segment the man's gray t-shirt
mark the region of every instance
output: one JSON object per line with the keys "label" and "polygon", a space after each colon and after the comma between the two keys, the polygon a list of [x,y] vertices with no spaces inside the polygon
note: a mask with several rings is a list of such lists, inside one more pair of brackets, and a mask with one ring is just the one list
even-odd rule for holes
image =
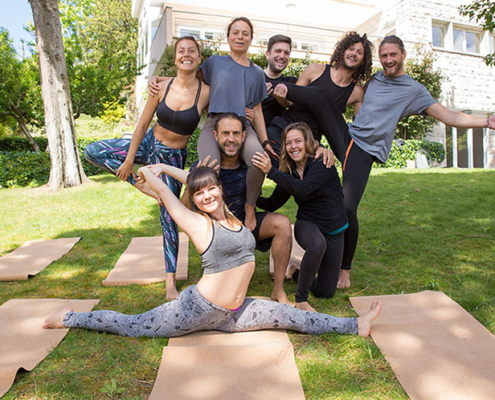
{"label": "man's gray t-shirt", "polygon": [[381,162],[385,163],[390,152],[395,131],[398,122],[402,117],[414,114],[421,114],[427,108],[437,102],[430,94],[426,88],[408,75],[403,75],[395,77],[387,77],[380,71],[373,75],[368,85],[364,98],[363,104],[354,120],[349,126],[349,134],[354,141],[361,149],[374,156]]}
{"label": "man's gray t-shirt", "polygon": [[200,68],[203,74],[206,84],[210,85],[209,104],[209,113],[221,113],[232,112],[241,117],[245,117],[245,107],[252,108],[263,101],[267,97],[267,93],[263,70],[258,66],[251,62],[249,67],[241,65],[234,61],[229,55],[225,56],[213,55],[207,59],[205,63]]}

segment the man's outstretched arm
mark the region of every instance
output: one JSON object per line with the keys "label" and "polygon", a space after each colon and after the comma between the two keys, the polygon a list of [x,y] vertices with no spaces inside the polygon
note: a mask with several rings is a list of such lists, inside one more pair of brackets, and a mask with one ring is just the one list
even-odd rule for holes
{"label": "man's outstretched arm", "polygon": [[425,112],[429,115],[449,126],[460,128],[486,128],[495,129],[495,115],[491,115],[489,118],[483,117],[478,117],[456,111],[449,110],[437,102],[426,109]]}

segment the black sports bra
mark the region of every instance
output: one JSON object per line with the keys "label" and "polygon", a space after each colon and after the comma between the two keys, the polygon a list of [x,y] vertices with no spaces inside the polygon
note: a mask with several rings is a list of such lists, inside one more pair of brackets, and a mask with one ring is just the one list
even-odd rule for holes
{"label": "black sports bra", "polygon": [[184,110],[176,111],[169,108],[166,104],[166,99],[171,85],[174,79],[171,79],[168,85],[163,98],[156,110],[157,122],[161,127],[180,135],[192,135],[200,120],[200,116],[197,109],[197,105],[201,91],[202,85],[200,80],[198,80],[198,89],[194,104],[191,108]]}

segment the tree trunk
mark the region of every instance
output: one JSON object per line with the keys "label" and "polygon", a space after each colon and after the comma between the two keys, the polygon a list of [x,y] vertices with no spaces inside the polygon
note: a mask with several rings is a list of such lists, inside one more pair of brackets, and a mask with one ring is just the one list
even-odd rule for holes
{"label": "tree trunk", "polygon": [[35,28],[40,69],[41,86],[45,115],[45,122],[51,161],[50,179],[48,184],[51,189],[58,189],[76,186],[87,180],[82,167],[78,151],[73,117],[68,78],[62,39],[60,18],[57,0],[30,0],[33,13]]}

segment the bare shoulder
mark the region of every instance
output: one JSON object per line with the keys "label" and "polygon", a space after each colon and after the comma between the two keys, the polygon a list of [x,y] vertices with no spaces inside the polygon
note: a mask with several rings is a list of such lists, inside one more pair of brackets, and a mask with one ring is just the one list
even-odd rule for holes
{"label": "bare shoulder", "polygon": [[306,67],[306,68],[303,72],[297,83],[297,84],[302,85],[308,85],[320,76],[325,70],[326,65],[325,64],[317,63],[313,63]]}
{"label": "bare shoulder", "polygon": [[364,97],[365,92],[363,87],[357,84],[356,84],[348,100],[347,104],[348,106],[353,104],[357,102],[362,102]]}

